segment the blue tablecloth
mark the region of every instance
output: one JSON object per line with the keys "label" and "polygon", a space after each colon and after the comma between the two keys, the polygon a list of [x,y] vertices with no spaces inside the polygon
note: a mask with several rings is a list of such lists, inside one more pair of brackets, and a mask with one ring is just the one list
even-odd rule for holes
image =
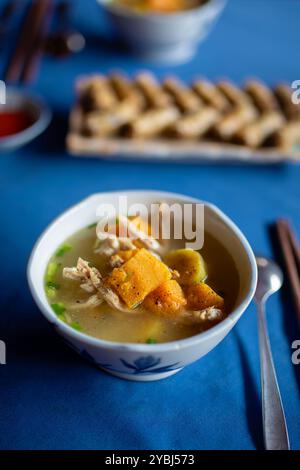
{"label": "blue tablecloth", "polygon": [[[268,167],[226,166],[195,166],[171,164],[106,162],[86,159],[75,159],[65,154],[64,145],[67,113],[73,98],[73,81],[79,74],[123,68],[132,73],[148,66],[132,57],[106,38],[107,25],[94,0],[76,0],[74,4],[74,21],[86,36],[88,45],[85,52],[60,63],[49,58],[44,60],[38,81],[33,88],[43,95],[54,110],[53,124],[39,140],[14,154],[0,155],[0,203],[1,207],[0,234],[0,338],[7,344],[7,365],[0,367],[0,447],[8,449],[185,449],[259,449],[263,447],[260,396],[259,359],[257,343],[257,330],[254,305],[250,307],[231,334],[215,349],[200,361],[167,380],[151,383],[137,383],[120,380],[95,369],[63,344],[48,325],[33,302],[27,287],[25,268],[33,243],[48,223],[63,210],[93,192],[123,189],[148,188],[179,192],[211,201],[221,207],[243,230],[255,250],[270,255],[272,251],[267,226],[277,217],[283,215],[291,218],[299,232],[300,166],[292,165]],[[249,76],[258,76],[270,83],[282,80],[292,81],[300,78],[298,58],[300,2],[295,0],[230,0],[222,19],[191,63],[176,67],[150,66],[159,76],[172,71],[187,80],[198,74],[214,78],[227,76],[238,82]],[[300,366],[293,366],[291,360],[291,343],[300,336],[293,307],[286,290],[281,296],[274,296],[268,304],[270,336],[293,449],[300,448]]]}

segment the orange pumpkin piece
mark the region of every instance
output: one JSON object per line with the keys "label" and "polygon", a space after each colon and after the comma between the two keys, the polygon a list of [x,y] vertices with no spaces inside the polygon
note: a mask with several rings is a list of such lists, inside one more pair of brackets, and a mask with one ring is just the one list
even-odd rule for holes
{"label": "orange pumpkin piece", "polygon": [[181,0],[148,0],[148,4],[147,6],[150,11],[165,12],[175,12],[180,11],[185,9],[185,3]]}
{"label": "orange pumpkin piece", "polygon": [[117,255],[125,262],[127,261],[134,256],[137,252],[137,250],[121,250],[115,254]]}
{"label": "orange pumpkin piece", "polygon": [[120,267],[113,269],[111,275],[106,278],[105,282],[107,286],[111,288],[116,292],[129,308],[133,308],[143,301],[147,295],[161,284],[171,278],[171,274],[167,266],[153,255],[147,250],[143,248],[135,251],[137,253],[133,256]]}
{"label": "orange pumpkin piece", "polygon": [[224,309],[224,299],[220,296],[208,285],[204,283],[198,283],[200,284],[193,285],[187,288],[186,290],[187,306],[188,310],[203,310],[210,307],[214,307],[219,309],[223,311]]}
{"label": "orange pumpkin piece", "polygon": [[147,310],[157,314],[164,315],[173,315],[179,312],[180,309],[186,305],[186,300],[183,292],[180,286],[176,280],[168,280],[162,284],[156,289],[147,296],[143,304]]}

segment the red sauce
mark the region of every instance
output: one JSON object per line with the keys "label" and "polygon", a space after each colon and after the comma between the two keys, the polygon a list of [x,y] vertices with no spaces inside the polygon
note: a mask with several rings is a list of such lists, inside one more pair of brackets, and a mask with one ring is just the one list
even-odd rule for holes
{"label": "red sauce", "polygon": [[2,112],[0,108],[0,137],[6,137],[11,135],[16,134],[24,130],[30,126],[33,122],[31,116],[27,112],[22,110],[14,111],[15,110],[7,111],[3,111]]}

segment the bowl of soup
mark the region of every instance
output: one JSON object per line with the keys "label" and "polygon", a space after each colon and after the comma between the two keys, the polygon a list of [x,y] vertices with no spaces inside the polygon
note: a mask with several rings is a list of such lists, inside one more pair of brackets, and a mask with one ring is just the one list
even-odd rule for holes
{"label": "bowl of soup", "polygon": [[[233,222],[214,205],[181,195],[156,191],[130,191],[94,194],[65,212],[46,229],[34,246],[28,265],[28,281],[33,297],[42,313],[67,344],[102,370],[124,379],[149,381],[162,379],[179,371],[208,353],[228,334],[246,309],[254,294],[257,277],[255,258],[247,240]],[[127,206],[135,211],[117,211],[125,197]],[[153,224],[153,207],[158,208],[157,225]],[[164,233],[165,226],[162,221],[169,218],[171,222]],[[103,218],[103,209],[111,211],[108,218]],[[191,242],[191,237],[200,232],[196,242]]]}
{"label": "bowl of soup", "polygon": [[132,51],[143,59],[167,63],[182,63],[192,58],[196,51],[198,45],[208,35],[224,8],[226,0],[96,0],[106,12],[117,33]]}

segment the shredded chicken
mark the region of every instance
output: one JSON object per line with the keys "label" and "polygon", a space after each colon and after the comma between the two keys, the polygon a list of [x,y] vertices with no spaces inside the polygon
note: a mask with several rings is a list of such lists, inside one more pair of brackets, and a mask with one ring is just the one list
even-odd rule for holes
{"label": "shredded chicken", "polygon": [[120,214],[119,219],[119,224],[122,224],[129,236],[131,236],[136,239],[137,239],[148,249],[155,252],[159,252],[161,250],[161,246],[159,242],[151,236],[146,233],[143,231],[138,229],[135,224],[131,222],[128,218]]}
{"label": "shredded chicken", "polygon": [[95,252],[96,253],[109,257],[115,254],[121,250],[132,250],[137,248],[129,238],[124,238],[116,237],[116,235],[105,233],[102,238],[102,234],[99,235],[102,239],[99,246],[96,247]]}
{"label": "shredded chicken", "polygon": [[124,261],[120,255],[116,254],[110,257],[109,263],[112,268],[117,268],[123,265],[121,264],[124,264]]}
{"label": "shredded chicken", "polygon": [[188,323],[194,324],[197,323],[202,323],[207,321],[212,322],[220,321],[223,317],[224,316],[223,311],[213,306],[202,310],[196,311],[186,311],[182,312],[182,320]]}
{"label": "shredded chicken", "polygon": [[88,262],[82,259],[83,258],[78,258],[77,266],[71,268],[65,267],[63,270],[63,275],[66,279],[70,279],[75,280],[81,282],[80,287],[87,292],[95,294],[99,297],[100,300],[105,301],[112,307],[120,311],[125,312],[129,311],[120,300],[118,296],[110,289],[104,285],[102,276],[100,272],[94,267],[89,266]]}
{"label": "shredded chicken", "polygon": [[103,303],[103,299],[102,299],[96,294],[94,294],[89,297],[87,301],[78,302],[80,301],[78,301],[70,306],[71,309],[79,309],[94,308],[98,306]]}

